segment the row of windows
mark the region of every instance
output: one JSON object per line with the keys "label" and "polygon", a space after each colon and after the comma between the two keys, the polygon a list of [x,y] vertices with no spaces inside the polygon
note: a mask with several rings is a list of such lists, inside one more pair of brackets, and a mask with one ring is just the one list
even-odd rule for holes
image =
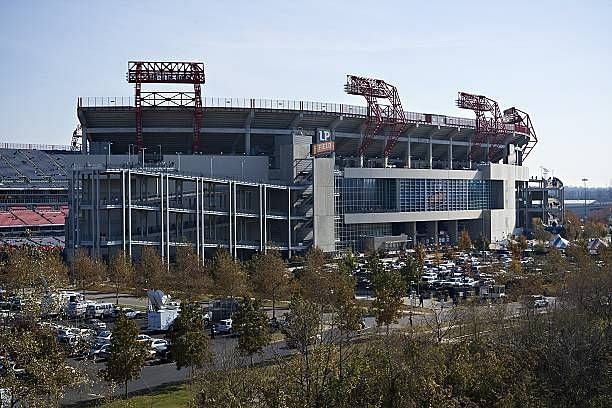
{"label": "row of windows", "polygon": [[434,211],[453,211],[486,209],[490,208],[489,204],[490,188],[488,180],[463,180],[401,179],[399,182],[399,199],[398,207],[400,212]]}

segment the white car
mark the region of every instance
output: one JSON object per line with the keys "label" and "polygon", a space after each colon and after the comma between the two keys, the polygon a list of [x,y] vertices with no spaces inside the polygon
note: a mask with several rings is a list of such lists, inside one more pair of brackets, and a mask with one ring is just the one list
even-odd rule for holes
{"label": "white car", "polygon": [[140,342],[151,342],[152,340],[152,339],[149,335],[143,334],[139,334],[137,337],[137,341]]}
{"label": "white car", "polygon": [[160,351],[164,351],[167,350],[169,344],[167,340],[163,339],[153,339],[150,346],[152,350],[156,351],[156,352]]}

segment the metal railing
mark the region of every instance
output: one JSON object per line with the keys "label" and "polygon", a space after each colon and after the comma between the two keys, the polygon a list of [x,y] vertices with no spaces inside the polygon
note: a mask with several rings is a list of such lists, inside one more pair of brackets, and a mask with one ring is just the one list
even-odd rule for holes
{"label": "metal railing", "polygon": [[[363,106],[324,102],[273,99],[237,98],[223,97],[203,97],[202,102],[203,108],[225,108],[248,109],[293,110],[332,113],[363,116],[367,116],[367,107]],[[408,121],[413,122],[430,123],[436,125],[448,125],[468,127],[475,127],[475,119],[411,112],[405,112]],[[77,102],[77,107],[113,107],[122,108],[134,106],[134,97],[127,97],[117,96],[115,97],[78,97]]]}
{"label": "metal railing", "polygon": [[40,150],[44,150],[65,151],[70,151],[71,147],[68,145],[41,144],[34,144],[16,143],[4,142],[0,144],[0,148],[5,149],[19,149]]}
{"label": "metal railing", "polygon": [[[363,116],[367,116],[367,107],[363,106],[324,102],[273,99],[237,98],[223,97],[204,97],[201,102],[204,108],[260,109],[304,111]],[[405,111],[406,119],[412,123],[420,123],[436,125],[455,126],[470,128],[475,128],[476,123],[475,119]],[[77,107],[105,107],[130,108],[134,106],[134,97],[119,97],[78,97],[77,102]],[[505,124],[506,131],[528,134],[528,129],[519,124]],[[186,107],[189,104],[187,100],[175,104],[165,100],[160,106],[178,106],[184,102]],[[176,95],[186,95],[189,93],[176,93]]]}

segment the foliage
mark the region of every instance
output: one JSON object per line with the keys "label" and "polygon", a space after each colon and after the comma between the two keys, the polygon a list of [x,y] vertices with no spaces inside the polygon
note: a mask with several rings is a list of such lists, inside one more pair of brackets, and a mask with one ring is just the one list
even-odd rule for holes
{"label": "foliage", "polygon": [[480,234],[478,238],[474,243],[475,248],[480,251],[485,251],[489,249],[490,242],[489,241],[484,234]]}
{"label": "foliage", "polygon": [[[65,357],[52,331],[32,326],[9,329],[3,329],[0,333],[0,389],[5,389],[11,394],[13,406],[46,407],[58,404],[66,388],[82,380],[81,374],[66,364]],[[11,368],[11,363],[8,358],[15,364],[15,369]]]}
{"label": "foliage", "polygon": [[465,230],[465,229],[461,231],[458,242],[458,249],[462,251],[470,250],[472,247],[472,242],[469,234],[467,230]]}
{"label": "foliage", "polygon": [[279,298],[285,298],[289,295],[291,282],[287,266],[285,262],[277,251],[268,251],[267,253],[261,252],[256,253],[248,264],[250,282],[255,293],[261,297],[272,300],[272,305],[273,317],[276,317],[276,300]]}
{"label": "foliage", "polygon": [[125,397],[127,397],[127,388],[128,382],[139,377],[143,366],[147,357],[147,350],[145,344],[137,341],[137,337],[140,331],[135,322],[127,318],[124,313],[120,313],[112,332],[109,350],[110,354],[107,361],[106,368],[100,372],[104,380],[110,382],[123,383],[125,388]]}
{"label": "foliage", "polygon": [[244,355],[250,356],[252,365],[252,356],[257,353],[261,353],[264,348],[270,343],[270,338],[267,315],[263,309],[260,301],[249,298],[244,298],[241,302],[238,309],[233,317],[233,326],[235,333],[239,336],[238,341],[238,350]]}
{"label": "foliage", "polygon": [[119,250],[110,261],[108,267],[108,274],[111,280],[115,284],[116,296],[116,302],[118,305],[119,291],[121,286],[133,282],[135,270],[130,257],[123,250]]}
{"label": "foliage", "polygon": [[72,259],[70,267],[71,280],[81,289],[84,290],[102,282],[103,281],[106,269],[105,265],[99,258],[91,257],[86,250],[81,248],[77,250]]}
{"label": "foliage", "polygon": [[402,299],[406,292],[405,283],[399,271],[395,270],[385,270],[384,268],[376,273],[373,277],[373,284],[376,298],[372,305],[378,326],[383,325],[387,326],[387,333],[390,324],[396,322],[401,315],[401,308],[403,304]]}
{"label": "foliage", "polygon": [[141,252],[140,259],[136,267],[136,272],[134,282],[135,287],[142,293],[146,293],[147,290],[162,289],[166,289],[167,281],[167,267],[162,259],[154,247],[147,246],[143,246]]}
{"label": "foliage", "polygon": [[214,281],[214,290],[215,294],[226,297],[244,296],[248,293],[247,276],[240,262],[235,260],[227,250],[219,248],[216,252],[212,261],[212,277]]}
{"label": "foliage", "polygon": [[405,284],[406,288],[410,288],[412,284],[415,284],[421,280],[422,274],[422,269],[419,269],[418,260],[414,257],[409,256],[404,259],[404,265],[400,269],[400,273]]}
{"label": "foliage", "polygon": [[203,264],[198,255],[191,245],[177,247],[176,262],[173,266],[172,271],[172,278],[173,288],[181,294],[183,298],[193,300],[200,294],[212,288],[212,279]]}
{"label": "foliage", "polygon": [[288,343],[295,345],[302,354],[307,355],[308,351],[308,347],[316,342],[316,337],[320,322],[319,310],[315,304],[298,296],[295,296],[289,306],[290,311],[286,318],[286,325],[282,328]]}
{"label": "foliage", "polygon": [[200,308],[193,302],[188,301],[181,304],[181,311],[179,315],[175,320],[169,335],[170,344],[169,351],[171,356],[176,362],[176,368],[190,367],[192,372],[192,377],[195,368],[201,368],[211,361],[212,355],[208,337],[205,331]]}

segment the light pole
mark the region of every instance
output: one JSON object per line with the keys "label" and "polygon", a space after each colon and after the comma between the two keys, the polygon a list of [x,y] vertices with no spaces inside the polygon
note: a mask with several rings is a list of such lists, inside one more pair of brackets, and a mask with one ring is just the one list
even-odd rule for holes
{"label": "light pole", "polygon": [[160,144],[158,145],[159,149],[159,160],[161,163],[162,159],[162,145]]}
{"label": "light pole", "polygon": [[180,152],[175,152],[177,156],[178,167],[178,171],[182,170],[181,169],[181,164],[180,160],[181,154]]}
{"label": "light pole", "polygon": [[141,148],[142,152],[142,166],[144,170],[145,167],[145,153],[146,147],[143,147]]}
{"label": "light pole", "polygon": [[586,223],[587,215],[587,185],[588,179],[586,178],[582,178],[582,180],[584,184],[584,219]]}

